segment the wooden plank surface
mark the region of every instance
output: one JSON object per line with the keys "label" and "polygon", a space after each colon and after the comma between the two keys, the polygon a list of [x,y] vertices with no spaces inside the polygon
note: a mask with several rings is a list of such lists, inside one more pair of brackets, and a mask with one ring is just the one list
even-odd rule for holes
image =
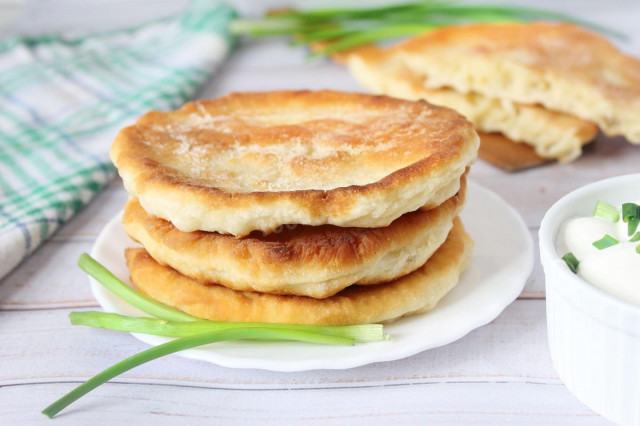
{"label": "wooden plank surface", "polygon": [[[194,386],[262,390],[276,388],[315,388],[369,387],[438,382],[515,382],[558,383],[557,376],[549,361],[544,318],[544,300],[520,300],[513,304],[497,319],[486,326],[472,332],[457,342],[398,361],[374,364],[347,370],[321,370],[293,373],[282,373],[258,370],[247,370],[219,367],[208,363],[172,356],[141,367],[118,378],[118,382],[166,384],[187,383]],[[85,380],[115,362],[149,347],[126,333],[70,326],[68,320],[69,308],[31,311],[0,311],[0,340],[6,343],[2,353],[3,362],[11,362],[12,368],[0,375],[0,385],[52,382],[74,382]],[[520,360],[512,355],[527,352],[529,359],[526,377],[522,375]],[[33,361],[48,358],[46,363]]]}
{"label": "wooden plank surface", "polygon": [[[574,423],[585,425],[603,425],[602,419],[576,401],[568,401],[562,385],[496,383],[454,384],[429,383],[418,385],[405,385],[373,388],[353,388],[310,390],[305,389],[268,391],[213,389],[184,386],[175,387],[111,384],[100,389],[99,393],[86,397],[80,404],[55,419],[56,425],[85,424],[96,422],[101,425],[117,425],[145,418],[149,424],[160,425],[185,424],[195,425],[226,424],[241,425],[324,424],[375,425],[403,423],[408,424],[476,424],[499,425],[528,424],[563,425]],[[48,403],[51,394],[61,394],[73,387],[63,384],[40,384],[0,388],[0,406],[8,421],[16,421],[20,424],[42,424],[41,414],[30,411],[34,404]],[[530,398],[539,401],[535,414],[529,410]],[[17,401],[9,406],[3,401]]]}
{"label": "wooden plank surface", "polygon": [[[403,360],[374,364],[347,370],[324,370],[290,373],[222,368],[203,362],[171,356],[140,367],[119,377],[78,402],[61,420],[80,423],[95,412],[108,413],[111,420],[146,414],[151,418],[179,416],[193,420],[269,420],[284,419],[349,421],[376,415],[390,422],[401,420],[416,421],[427,416],[435,422],[471,421],[476,416],[482,416],[485,422],[505,423],[522,420],[560,424],[568,418],[593,421],[599,419],[563,388],[550,364],[544,319],[544,300],[520,300],[511,305],[499,318],[452,344],[421,353]],[[0,313],[0,341],[4,342],[1,357],[3,365],[11,365],[11,370],[4,369],[0,378],[0,410],[12,424],[19,420],[38,420],[37,411],[77,384],[104,368],[147,347],[128,334],[68,326],[68,309],[36,311],[6,311]],[[523,375],[521,359],[512,354],[527,354],[527,370]],[[531,401],[540,401],[533,413]]]}
{"label": "wooden plank surface", "polygon": [[[576,400],[560,382],[550,361],[546,339],[543,273],[536,253],[535,268],[519,300],[510,305],[496,320],[452,344],[401,360],[340,371],[325,370],[293,373],[230,369],[173,356],[141,367],[90,394],[57,419],[57,424],[120,424],[125,421],[137,424],[207,424],[306,423],[393,424],[398,422],[444,424],[608,424]],[[96,307],[85,276],[74,265],[79,254],[88,250],[105,223],[121,209],[128,196],[117,178],[95,201],[61,229],[40,249],[0,283],[0,424],[42,424],[45,418],[38,412],[50,402],[105,367],[147,347],[127,334],[70,327],[66,317],[71,310]],[[640,147],[600,136],[577,162],[565,165],[553,164],[513,174],[506,173],[480,161],[474,165],[470,177],[503,197],[522,215],[537,245],[536,232],[545,211],[562,195],[594,180],[640,170]],[[283,40],[245,41],[201,93],[201,97],[212,97],[239,90],[264,90],[288,88],[327,88],[362,91],[343,68],[322,60],[308,60],[304,48],[292,48]],[[185,1],[115,1],[32,0],[26,4],[24,18],[13,26],[15,32],[30,34],[49,31],[81,32],[121,27],[176,11]],[[636,23],[640,10],[638,1],[587,2],[543,0],[535,5],[572,13],[610,25],[633,36],[630,43],[617,42],[622,49],[640,57],[640,28]],[[251,2],[238,0],[233,2],[241,12],[256,15],[282,1]],[[305,2],[307,8],[328,2]]]}

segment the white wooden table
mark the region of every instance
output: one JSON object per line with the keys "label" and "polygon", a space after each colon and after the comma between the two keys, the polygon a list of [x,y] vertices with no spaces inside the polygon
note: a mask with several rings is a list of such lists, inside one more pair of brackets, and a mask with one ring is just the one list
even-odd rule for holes
{"label": "white wooden table", "polygon": [[[452,344],[397,361],[374,364],[349,370],[326,370],[291,373],[232,369],[172,356],[147,364],[119,377],[75,403],[54,421],[58,424],[114,424],[126,421],[135,424],[304,423],[393,424],[398,422],[442,424],[447,423],[500,424],[604,424],[608,423],[574,398],[561,383],[551,363],[546,338],[544,278],[538,259],[521,297],[508,307],[496,320]],[[96,308],[86,276],[74,265],[79,254],[89,250],[104,224],[121,209],[127,197],[120,180],[115,181],[94,201],[0,283],[0,425],[44,423],[41,409],[102,369],[148,347],[128,334],[70,326],[67,316],[72,310]],[[551,165],[510,175],[478,161],[470,177],[501,195],[524,216],[535,242],[539,223],[546,209],[563,194],[594,180],[640,170],[640,149],[620,139],[599,138],[577,162],[567,165]],[[330,88],[356,91],[361,90],[342,67],[322,61],[307,62],[304,49],[290,48],[285,41],[245,42],[203,91],[200,97],[212,97],[239,90],[265,90],[283,88]],[[177,10],[180,3],[164,1],[152,6],[149,1],[115,3],[125,11],[114,11],[114,2],[96,1],[91,4],[69,1],[49,2],[42,0],[27,4],[24,15],[11,31],[28,32],[104,29],[130,24]],[[633,36],[633,41],[620,47],[640,57],[639,2],[629,1],[588,3],[544,1],[535,5],[559,8],[613,26]],[[235,2],[243,12],[258,13],[277,1],[253,3]]]}

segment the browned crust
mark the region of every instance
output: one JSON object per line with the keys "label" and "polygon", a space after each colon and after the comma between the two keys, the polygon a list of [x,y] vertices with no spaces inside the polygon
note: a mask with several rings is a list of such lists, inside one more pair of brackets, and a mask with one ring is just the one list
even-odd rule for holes
{"label": "browned crust", "polygon": [[[373,197],[378,194],[395,191],[426,176],[435,176],[470,150],[477,138],[471,123],[457,113],[449,109],[435,106],[423,101],[411,102],[380,96],[330,91],[278,91],[274,92],[233,93],[218,99],[186,103],[180,110],[167,113],[155,111],[150,112],[141,117],[135,125],[125,128],[118,133],[111,148],[111,157],[123,178],[132,180],[135,194],[141,198],[145,193],[151,193],[172,199],[178,204],[186,205],[194,200],[208,210],[246,209],[258,205],[278,211],[294,208],[305,212],[312,218],[322,218],[329,215],[338,217],[348,215],[357,198]],[[167,126],[183,120],[188,114],[200,114],[205,110],[210,116],[241,114],[248,116],[257,115],[266,110],[297,111],[302,109],[310,110],[336,110],[336,118],[351,111],[370,111],[380,115],[399,110],[405,111],[407,127],[415,117],[428,117],[430,125],[424,128],[424,133],[412,133],[405,138],[406,146],[417,150],[411,154],[416,160],[375,182],[364,185],[348,185],[326,190],[314,190],[228,192],[195,177],[182,174],[164,164],[162,158],[154,157],[149,148],[149,141],[152,136],[151,128],[155,126]],[[381,156],[379,162],[389,161],[390,156]],[[155,138],[150,143],[163,143],[162,138]]]}
{"label": "browned crust", "polygon": [[457,282],[460,274],[467,264],[473,244],[460,222],[457,218],[446,241],[424,266],[413,272],[389,283],[372,286],[352,286],[329,298],[315,299],[299,296],[285,296],[251,292],[240,292],[215,284],[208,285],[184,276],[169,267],[162,266],[153,260],[144,249],[126,249],[126,257],[132,280],[139,290],[153,299],[203,319],[226,321],[294,323],[308,324],[345,325],[387,321],[415,312],[430,310]]}
{"label": "browned crust", "polygon": [[[259,231],[241,238],[230,235],[200,231],[182,232],[167,221],[147,214],[136,199],[130,199],[125,207],[122,222],[129,236],[143,244],[156,261],[170,266],[187,276],[203,281],[213,281],[232,289],[261,291],[278,294],[292,294],[322,298],[330,296],[352,284],[376,284],[382,281],[371,275],[381,258],[388,253],[411,247],[417,251],[416,241],[424,244],[436,227],[450,226],[451,220],[461,209],[465,201],[466,175],[461,178],[460,192],[435,208],[420,210],[403,215],[385,228],[347,228],[330,225],[282,227],[278,232],[265,235]],[[388,271],[375,271],[390,280],[412,271],[395,264],[396,276],[390,276]],[[372,273],[360,274],[367,267]],[[402,258],[403,263],[410,258]]]}

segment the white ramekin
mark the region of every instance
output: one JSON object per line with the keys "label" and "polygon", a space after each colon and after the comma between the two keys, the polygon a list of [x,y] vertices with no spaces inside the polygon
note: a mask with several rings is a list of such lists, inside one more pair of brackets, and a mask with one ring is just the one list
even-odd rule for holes
{"label": "white ramekin", "polygon": [[543,218],[539,233],[540,253],[546,279],[546,298],[548,337],[552,360],[561,380],[579,400],[599,414],[617,423],[627,425],[640,425],[640,307],[614,297],[590,284],[571,272],[556,249],[556,240],[561,225],[569,218],[579,216],[591,216],[596,201],[603,200],[615,205],[640,199],[640,174],[631,174],[603,180],[583,187],[568,194],[555,203]]}

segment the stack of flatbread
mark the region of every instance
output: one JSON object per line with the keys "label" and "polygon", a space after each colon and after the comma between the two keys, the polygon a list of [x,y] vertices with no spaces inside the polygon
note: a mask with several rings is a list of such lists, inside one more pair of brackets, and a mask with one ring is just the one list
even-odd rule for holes
{"label": "stack of flatbread", "polygon": [[[535,164],[535,157],[571,161],[580,156],[582,147],[596,136],[598,127],[608,136],[624,136],[633,143],[640,143],[640,61],[622,54],[606,40],[576,25],[544,23],[505,23],[443,27],[389,48],[366,47],[338,56],[362,85],[373,92],[410,100],[421,99],[457,110],[474,123],[483,141],[479,156],[498,164],[516,161],[521,154],[526,167],[527,148],[536,155],[527,157]],[[505,149],[507,157],[512,150],[516,158],[501,158],[499,149]],[[513,143],[505,145],[506,140],[520,143],[520,149]]]}
{"label": "stack of flatbread", "polygon": [[126,257],[132,280],[141,292],[160,302],[200,318],[214,320],[344,325],[388,321],[413,313],[429,311],[455,285],[469,261],[473,244],[457,216],[464,205],[467,167],[476,159],[479,140],[472,124],[451,109],[379,96],[334,92],[283,92],[239,93],[212,100],[193,102],[174,112],[151,112],[117,135],[110,153],[131,196],[123,215],[124,230],[145,248],[127,248]]}

